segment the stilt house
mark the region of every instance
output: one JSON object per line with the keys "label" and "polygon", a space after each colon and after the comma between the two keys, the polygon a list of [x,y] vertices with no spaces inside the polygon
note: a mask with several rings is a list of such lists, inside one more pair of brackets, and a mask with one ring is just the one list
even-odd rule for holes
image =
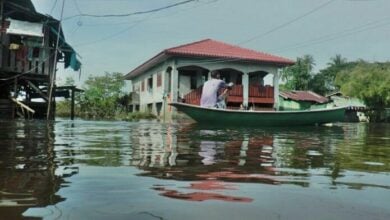
{"label": "stilt house", "polygon": [[49,111],[50,115],[49,118],[54,118],[55,100],[55,88],[53,93],[52,100],[49,100],[49,89],[51,85],[52,78],[55,77],[57,62],[64,62],[65,68],[71,67],[75,70],[79,70],[81,63],[76,59],[76,54],[72,47],[66,43],[59,21],[48,15],[44,15],[37,12],[32,4],[31,0],[0,0],[0,38],[1,42],[0,53],[0,118],[4,118],[11,119],[17,117],[23,117],[46,118]]}

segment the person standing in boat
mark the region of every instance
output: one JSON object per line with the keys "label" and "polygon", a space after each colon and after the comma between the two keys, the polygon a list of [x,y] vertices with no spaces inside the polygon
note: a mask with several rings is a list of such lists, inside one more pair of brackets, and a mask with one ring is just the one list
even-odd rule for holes
{"label": "person standing in boat", "polygon": [[[232,86],[232,83],[228,84],[227,84],[222,80],[220,79],[220,75],[218,71],[212,71],[211,74],[211,79],[206,82],[203,86],[203,88],[200,102],[200,106],[205,107],[218,107],[217,102],[218,104],[219,99],[219,95],[218,93],[219,89],[223,88],[227,88]],[[221,100],[224,101],[224,100],[225,99]]]}

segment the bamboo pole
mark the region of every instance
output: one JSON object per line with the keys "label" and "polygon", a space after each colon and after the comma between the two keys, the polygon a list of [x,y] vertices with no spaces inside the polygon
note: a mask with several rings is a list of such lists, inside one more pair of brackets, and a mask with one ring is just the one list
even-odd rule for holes
{"label": "bamboo pole", "polygon": [[74,120],[74,116],[75,100],[75,93],[74,95],[75,91],[75,86],[73,89],[72,87],[71,94],[71,120]]}
{"label": "bamboo pole", "polygon": [[30,107],[19,101],[15,98],[11,98],[11,100],[17,104],[23,109],[25,109],[30,112],[34,114],[35,112],[36,111],[30,108]]}
{"label": "bamboo pole", "polygon": [[63,14],[64,10],[65,0],[63,0],[62,5],[60,18],[58,26],[57,38],[56,43],[53,65],[52,72],[50,80],[49,89],[49,96],[47,112],[47,120],[49,120],[52,113],[51,110],[53,98],[53,88],[55,83],[56,73],[57,55],[61,30],[61,23],[63,18]]}

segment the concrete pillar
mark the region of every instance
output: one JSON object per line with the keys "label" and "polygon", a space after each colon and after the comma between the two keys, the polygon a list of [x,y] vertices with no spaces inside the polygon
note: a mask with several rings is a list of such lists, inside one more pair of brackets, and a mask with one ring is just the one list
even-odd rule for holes
{"label": "concrete pillar", "polygon": [[197,83],[197,88],[201,86],[202,84],[203,86],[203,81],[202,77],[203,78],[202,74],[202,70],[197,70],[196,75],[197,82],[196,85]]}
{"label": "concrete pillar", "polygon": [[273,77],[274,94],[274,108],[276,109],[278,108],[279,98],[279,74],[280,76],[279,71],[280,71],[279,69],[277,70],[272,74],[274,74]]}
{"label": "concrete pillar", "polygon": [[243,105],[247,107],[248,107],[249,95],[249,77],[248,73],[244,73],[242,77],[243,91]]}
{"label": "concrete pillar", "polygon": [[179,78],[179,74],[176,66],[176,62],[174,61],[171,66],[172,67],[171,76],[171,101],[173,102],[177,102],[178,100],[178,92]]}

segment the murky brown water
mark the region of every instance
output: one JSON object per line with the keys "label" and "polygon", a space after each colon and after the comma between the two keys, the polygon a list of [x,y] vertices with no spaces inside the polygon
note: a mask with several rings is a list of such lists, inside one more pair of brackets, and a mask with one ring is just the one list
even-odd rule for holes
{"label": "murky brown water", "polygon": [[202,127],[185,123],[173,123],[165,124],[154,121],[128,122],[88,121],[79,120],[73,121],[62,120],[49,124],[43,121],[0,121],[0,219],[213,219],[390,219],[390,124],[337,124],[331,127],[274,128],[270,129]]}

